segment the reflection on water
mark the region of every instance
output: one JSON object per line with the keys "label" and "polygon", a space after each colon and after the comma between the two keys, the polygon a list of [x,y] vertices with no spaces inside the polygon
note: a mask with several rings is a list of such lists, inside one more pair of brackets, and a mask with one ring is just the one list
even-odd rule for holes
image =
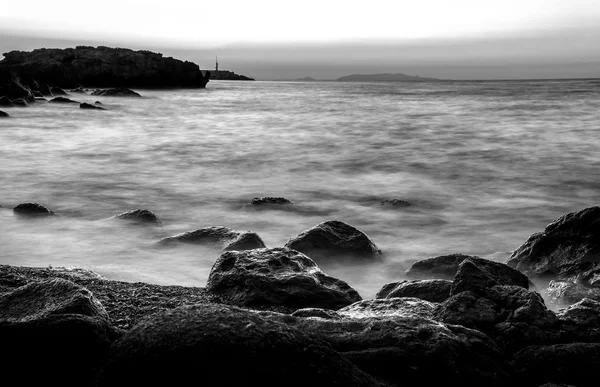
{"label": "reflection on water", "polygon": [[[502,261],[528,237],[562,214],[597,204],[600,188],[599,155],[600,85],[587,81],[517,82],[455,82],[428,84],[369,83],[215,82],[206,90],[142,91],[142,100],[76,95],[71,98],[92,103],[100,97],[108,111],[89,111],[70,106],[40,103],[27,108],[7,109],[12,118],[0,122],[0,210],[0,263],[36,266],[81,266],[121,280],[203,286],[218,252],[196,246],[165,250],[151,249],[152,243],[164,236],[203,227],[223,225],[240,230],[257,231],[269,247],[282,246],[287,239],[324,220],[340,219],[366,232],[386,254],[385,262],[361,267],[320,265],[325,271],[348,281],[365,297],[371,297],[384,283],[402,279],[405,268],[416,259],[455,252],[474,254]],[[133,208],[150,208],[163,220],[163,228],[133,227],[106,218]],[[246,211],[242,206],[255,196],[283,196],[303,207],[297,211]],[[62,215],[55,219],[27,221],[15,217],[9,209],[24,201],[40,202]],[[379,199],[405,199],[414,205],[399,209],[381,205]]]}

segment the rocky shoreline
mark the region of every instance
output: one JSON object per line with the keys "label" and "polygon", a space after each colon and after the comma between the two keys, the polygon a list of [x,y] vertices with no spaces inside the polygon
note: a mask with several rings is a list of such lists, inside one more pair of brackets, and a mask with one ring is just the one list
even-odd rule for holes
{"label": "rocky shoreline", "polygon": [[[436,386],[442,384],[469,386],[514,386],[531,387],[556,385],[595,386],[595,370],[600,361],[600,300],[594,299],[599,289],[600,257],[598,253],[600,207],[592,207],[560,217],[517,249],[506,264],[464,254],[451,254],[418,261],[406,272],[410,280],[383,284],[375,299],[364,299],[346,282],[323,273],[315,262],[329,259],[378,260],[384,254],[363,232],[340,221],[325,221],[291,239],[284,247],[267,248],[257,235],[216,227],[199,230],[179,239],[174,236],[173,243],[212,244],[223,251],[213,266],[205,288],[158,285],[112,281],[83,269],[33,268],[0,265],[0,339],[11,359],[5,364],[8,376],[20,377],[23,385],[54,384],[69,386],[182,385],[194,377],[207,384],[231,386],[245,384],[307,386]],[[548,293],[568,307],[555,311],[548,308],[539,292],[532,288],[531,279],[549,279]],[[133,210],[115,216],[133,224],[155,224],[160,221],[149,210]],[[16,216],[55,216],[55,212],[34,203],[25,203],[14,208]],[[280,198],[256,198],[256,204],[294,205]],[[566,299],[557,294],[558,283],[574,289]]]}

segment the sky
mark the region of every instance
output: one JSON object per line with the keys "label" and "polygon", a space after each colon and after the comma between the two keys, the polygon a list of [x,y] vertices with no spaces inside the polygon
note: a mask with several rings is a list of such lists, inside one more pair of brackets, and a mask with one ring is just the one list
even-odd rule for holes
{"label": "sky", "polygon": [[332,0],[274,1],[270,0],[211,2],[180,0],[105,0],[95,3],[67,0],[42,1],[30,0],[23,2],[0,0],[0,50],[4,52],[15,49],[26,50],[42,47],[72,47],[79,44],[102,45],[154,50],[180,59],[193,60],[203,69],[214,67],[214,56],[219,56],[220,67],[260,79],[290,79],[308,76],[323,79],[337,78],[352,73],[398,72],[413,75],[451,79],[554,78],[600,77],[600,0],[396,0],[344,1]]}

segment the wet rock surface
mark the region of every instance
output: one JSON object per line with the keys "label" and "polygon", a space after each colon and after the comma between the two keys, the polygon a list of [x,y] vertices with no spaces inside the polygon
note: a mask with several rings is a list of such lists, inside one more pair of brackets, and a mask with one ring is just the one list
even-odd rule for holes
{"label": "wet rock surface", "polygon": [[81,109],[99,110],[107,110],[102,107],[93,105],[91,104],[85,103],[81,103],[80,106]]}
{"label": "wet rock surface", "polygon": [[217,247],[225,251],[236,250],[248,250],[266,247],[259,235],[250,231],[238,231],[222,226],[213,226],[179,234],[172,236],[163,238],[157,242],[157,246],[173,246],[179,243],[188,244],[193,244],[211,246]]}
{"label": "wet rock surface", "polygon": [[101,90],[99,89],[92,92],[91,95],[97,96],[120,97],[141,97],[140,94],[132,90],[125,88],[114,88],[110,89]]}
{"label": "wet rock surface", "polygon": [[295,250],[284,248],[275,248],[225,252],[218,258],[210,272],[206,287],[209,292],[216,294],[236,305],[248,306],[263,305],[283,305],[297,309],[311,307],[335,309],[351,304],[362,299],[358,293],[344,281],[327,275],[320,270],[313,260]]}
{"label": "wet rock surface", "polygon": [[408,297],[394,298],[362,300],[341,309],[337,310],[337,314],[343,317],[352,318],[363,318],[384,317],[388,318],[395,317],[411,317],[429,319],[433,319],[434,313],[436,306],[435,304],[421,299]]}
{"label": "wet rock surface", "polygon": [[570,305],[578,302],[586,298],[600,301],[600,288],[583,286],[582,284],[568,281],[550,281],[550,282],[546,290],[546,294],[551,303],[561,306]]}
{"label": "wet rock surface", "polygon": [[250,207],[255,209],[262,208],[276,208],[280,206],[285,206],[294,205],[291,201],[285,198],[281,197],[256,197],[251,200],[245,207]]}
{"label": "wet rock surface", "polygon": [[449,298],[452,286],[452,281],[440,279],[430,279],[428,280],[413,280],[389,283],[383,286],[381,290],[377,293],[376,298],[407,297],[413,297],[432,302],[442,302]]}
{"label": "wet rock surface", "polygon": [[133,210],[127,211],[119,214],[114,217],[118,219],[130,221],[134,223],[147,224],[161,224],[161,222],[157,215],[153,212],[147,209],[135,209]]}
{"label": "wet rock surface", "polygon": [[77,103],[79,104],[80,102],[72,100],[68,98],[64,97],[55,97],[48,102],[53,103]]}
{"label": "wet rock surface", "polygon": [[28,202],[29,203],[22,203],[16,206],[13,210],[16,215],[32,217],[54,216],[56,214],[50,210],[46,207],[40,204],[36,203],[32,203]]}

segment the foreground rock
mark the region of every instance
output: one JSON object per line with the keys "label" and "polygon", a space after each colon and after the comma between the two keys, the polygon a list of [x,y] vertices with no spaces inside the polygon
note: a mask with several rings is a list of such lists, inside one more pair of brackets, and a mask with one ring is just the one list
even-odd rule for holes
{"label": "foreground rock", "polygon": [[497,284],[511,285],[520,286],[526,289],[529,289],[529,279],[523,274],[505,264],[481,258],[476,256],[472,256],[461,254],[451,254],[422,260],[414,263],[406,274],[411,277],[422,279],[428,278],[449,279],[453,279],[457,272],[459,267],[463,261],[469,260],[488,276],[492,277]]}
{"label": "foreground rock", "polygon": [[18,381],[18,385],[50,385],[73,386],[91,385],[99,371],[108,358],[111,343],[119,336],[119,332],[109,326],[106,313],[100,304],[87,289],[65,280],[55,279],[41,282],[28,284],[0,297],[0,338],[3,354],[3,377],[7,380]]}
{"label": "foreground rock", "polygon": [[40,204],[36,203],[32,203],[28,202],[29,203],[24,203],[20,204],[13,209],[13,212],[18,215],[25,216],[35,217],[42,216],[52,216],[56,214],[44,206]]}
{"label": "foreground rock", "polygon": [[320,260],[343,259],[366,260],[375,260],[381,258],[382,254],[380,249],[370,240],[368,236],[359,230],[341,221],[334,220],[321,223],[303,232],[286,243],[285,247],[299,251],[318,261]]}
{"label": "foreground rock", "polygon": [[189,385],[191,380],[199,380],[202,385],[213,386],[241,386],[245,385],[268,386],[380,386],[372,377],[359,370],[335,351],[298,330],[281,323],[263,318],[255,313],[232,307],[220,305],[202,304],[194,307],[180,308],[155,315],[143,321],[113,345],[114,357],[103,371],[99,383],[100,387],[148,385],[180,386]]}
{"label": "foreground rock", "polygon": [[222,226],[214,226],[178,234],[170,237],[166,237],[158,241],[158,245],[167,246],[171,246],[178,243],[202,245],[216,246],[225,251],[236,250],[248,250],[266,247],[264,243],[258,234],[248,231],[238,231]]}
{"label": "foreground rock", "polygon": [[440,279],[431,279],[429,280],[416,280],[396,282],[387,284],[377,293],[376,298],[379,299],[397,297],[413,297],[432,302],[442,302],[449,298],[452,286],[452,281]]}
{"label": "foreground rock", "polygon": [[[10,81],[14,75],[19,77],[24,85],[46,84],[68,88],[76,88],[81,85],[100,88],[117,87],[135,88],[140,87],[177,87],[204,88],[208,81],[196,64],[182,61],[168,57],[164,58],[161,54],[143,50],[137,51],[119,48],[79,46],[75,48],[59,49],[37,49],[30,52],[20,51],[12,51],[4,54],[4,60],[0,61],[0,83]],[[7,95],[1,92],[0,95]]]}
{"label": "foreground rock", "polygon": [[0,111],[0,117],[8,117],[10,116],[6,113],[2,111]]}
{"label": "foreground rock", "polygon": [[115,216],[115,218],[130,221],[135,223],[148,224],[161,224],[161,222],[155,213],[149,210],[145,209],[137,209],[124,212]]}
{"label": "foreground rock", "polygon": [[141,97],[141,95],[129,89],[123,88],[111,88],[113,89],[100,90],[96,90],[91,93],[91,95],[98,96],[121,97]]}
{"label": "foreground rock", "polygon": [[237,305],[246,306],[275,305],[281,305],[296,309],[310,307],[337,309],[361,300],[359,294],[345,282],[323,273],[313,261],[302,253],[286,248],[275,248],[225,252],[218,258],[210,272],[206,287],[209,292],[216,294]]}
{"label": "foreground rock", "polygon": [[107,110],[103,108],[102,107],[93,105],[91,104],[85,103],[81,103],[80,106],[81,109],[99,110]]}

